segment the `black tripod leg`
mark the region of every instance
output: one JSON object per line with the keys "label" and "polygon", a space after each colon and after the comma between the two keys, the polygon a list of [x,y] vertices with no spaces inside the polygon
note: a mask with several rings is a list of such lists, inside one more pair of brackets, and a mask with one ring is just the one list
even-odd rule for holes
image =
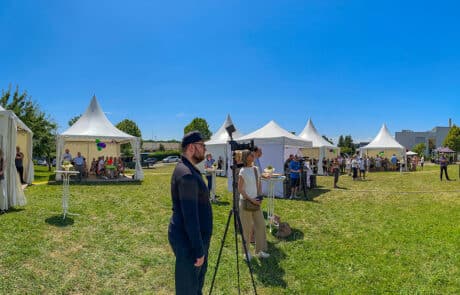
{"label": "black tripod leg", "polygon": [[[238,294],[240,294],[241,293],[240,288],[240,280],[239,261],[238,240],[238,230],[239,228],[241,233],[242,232],[242,228],[240,227],[238,227],[238,221],[237,223],[238,217],[237,219],[238,213],[235,213],[234,218],[234,229],[235,247],[236,262],[237,272],[237,276],[238,290]],[[243,240],[244,240],[243,234],[242,236]]]}
{"label": "black tripod leg", "polygon": [[216,263],[216,267],[214,272],[210,289],[209,294],[211,295],[213,290],[215,280],[216,276],[218,270],[222,252],[224,245],[230,222],[233,212],[234,214],[233,210],[230,210],[227,221],[223,237],[222,238],[221,245],[219,251],[218,257]]}
{"label": "black tripod leg", "polygon": [[[238,212],[235,212],[235,218],[239,227],[239,231],[241,235],[242,239],[243,246],[245,254],[246,256],[246,253],[249,253],[249,249],[247,249],[245,239],[243,234],[243,230],[241,220]],[[247,265],[249,269],[252,283],[254,291],[254,294],[257,295],[257,293],[254,279],[253,272],[249,259],[246,259]]]}

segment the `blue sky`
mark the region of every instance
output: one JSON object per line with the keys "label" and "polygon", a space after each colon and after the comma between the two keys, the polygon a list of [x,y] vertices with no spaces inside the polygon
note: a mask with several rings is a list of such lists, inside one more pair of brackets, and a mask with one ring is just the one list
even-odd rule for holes
{"label": "blue sky", "polygon": [[436,126],[446,126],[449,118],[460,125],[460,21],[457,1],[200,1],[121,1],[1,0],[0,5],[0,88],[5,89],[11,84],[27,91],[32,97],[60,126],[59,131],[65,131],[69,118],[84,112],[94,93],[111,122],[116,123],[126,118],[134,120],[139,126],[145,139],[181,139],[185,125],[195,117],[205,117],[212,132],[218,129],[229,112],[238,130],[248,134],[273,119],[287,130],[300,133],[310,116],[321,133],[333,138],[349,134],[357,141],[374,137],[384,122],[392,133],[405,129],[424,131]]}

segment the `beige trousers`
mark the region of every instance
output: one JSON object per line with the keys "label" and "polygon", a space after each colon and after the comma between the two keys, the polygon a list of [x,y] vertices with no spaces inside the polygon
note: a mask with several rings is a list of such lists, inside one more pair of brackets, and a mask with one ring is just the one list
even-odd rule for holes
{"label": "beige trousers", "polygon": [[[254,211],[248,211],[243,208],[242,200],[240,200],[239,205],[239,212],[243,230],[244,237],[248,251],[249,251],[250,247],[250,239],[251,231],[254,224],[254,232],[256,244],[255,247],[255,252],[256,254],[262,251],[267,251],[266,230],[265,221],[261,209]],[[244,252],[244,246],[243,248],[243,254]]]}

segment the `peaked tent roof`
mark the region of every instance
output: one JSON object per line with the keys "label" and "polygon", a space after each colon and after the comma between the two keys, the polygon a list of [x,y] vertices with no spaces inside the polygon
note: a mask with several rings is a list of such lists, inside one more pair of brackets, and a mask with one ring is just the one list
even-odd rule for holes
{"label": "peaked tent roof", "polygon": [[392,137],[390,133],[385,124],[383,124],[379,132],[375,138],[367,145],[361,148],[364,148],[362,149],[383,148],[389,148],[404,149],[404,147]]}
{"label": "peaked tent roof", "polygon": [[103,137],[110,138],[114,138],[120,140],[127,140],[131,139],[135,137],[124,132],[116,128],[107,118],[101,108],[95,96],[93,96],[89,106],[85,112],[71,127],[60,135],[65,137],[88,138]]}
{"label": "peaked tent roof", "polygon": [[17,116],[13,111],[9,110],[7,110],[0,105],[0,112],[5,112],[9,113],[9,114],[16,122],[18,127],[22,130],[23,130],[32,134],[33,133],[29,127],[18,117]]}
{"label": "peaked tent roof", "polygon": [[313,147],[334,147],[334,145],[333,145],[324,139],[319,133],[313,124],[311,119],[309,119],[305,127],[301,133],[300,132],[299,137],[312,142]]}
{"label": "peaked tent roof", "polygon": [[274,139],[272,140],[281,139],[285,139],[285,143],[288,145],[300,146],[307,147],[312,145],[311,141],[306,140],[287,131],[281,127],[273,120],[261,128],[253,132],[237,139],[240,141],[255,139]]}
{"label": "peaked tent roof", "polygon": [[[233,123],[229,114],[226,119],[222,125],[215,134],[212,135],[209,141],[206,142],[206,145],[221,144],[226,144],[230,139],[230,138],[225,128],[225,126],[227,126]],[[233,138],[233,139],[237,139],[242,136],[244,135],[237,130],[232,134]]]}

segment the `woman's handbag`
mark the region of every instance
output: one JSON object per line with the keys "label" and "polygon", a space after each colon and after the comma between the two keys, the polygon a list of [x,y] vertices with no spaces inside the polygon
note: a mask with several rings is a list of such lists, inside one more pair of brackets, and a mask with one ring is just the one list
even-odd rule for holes
{"label": "woman's handbag", "polygon": [[[251,200],[244,199],[243,202],[243,206],[244,210],[251,211],[256,211],[260,209],[260,204],[255,204],[250,201]],[[254,172],[256,180],[256,184],[258,188],[258,184],[259,180],[257,171],[255,167],[254,168]],[[262,198],[257,199],[260,200],[262,200]]]}
{"label": "woman's handbag", "polygon": [[243,202],[243,206],[244,210],[249,211],[256,211],[260,209],[260,205],[259,204],[255,204],[250,201],[246,199],[244,199]]}

